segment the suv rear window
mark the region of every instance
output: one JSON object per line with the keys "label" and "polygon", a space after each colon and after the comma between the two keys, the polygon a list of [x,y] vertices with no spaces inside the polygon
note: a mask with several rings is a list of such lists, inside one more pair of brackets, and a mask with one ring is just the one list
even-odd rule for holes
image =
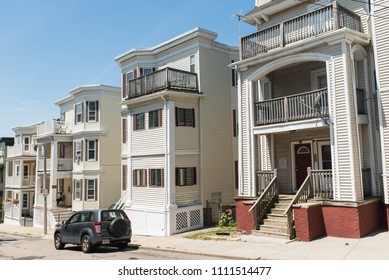
{"label": "suv rear window", "polygon": [[111,221],[117,218],[121,218],[126,220],[128,219],[126,215],[123,211],[105,210],[101,212],[101,221]]}

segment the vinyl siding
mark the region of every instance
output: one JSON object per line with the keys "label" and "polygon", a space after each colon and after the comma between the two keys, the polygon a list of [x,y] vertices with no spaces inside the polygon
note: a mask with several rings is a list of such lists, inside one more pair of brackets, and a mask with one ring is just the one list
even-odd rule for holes
{"label": "vinyl siding", "polygon": [[202,158],[202,173],[204,197],[202,201],[204,205],[206,200],[210,200],[213,192],[222,192],[223,203],[234,204],[234,185],[232,148],[232,139],[231,134],[232,130],[230,89],[231,79],[231,73],[228,65],[231,62],[229,53],[210,48],[200,47],[200,69],[199,73],[201,82],[201,87],[204,97],[200,102],[201,106],[200,112],[201,116]]}
{"label": "vinyl siding", "polygon": [[[384,124],[388,123],[385,111],[389,108],[389,37],[387,34],[388,26],[388,22],[386,18],[388,10],[379,6],[380,5],[387,6],[387,1],[375,1],[375,16],[374,18],[376,34],[375,43],[376,43],[378,62],[377,60],[378,68],[378,74],[380,85],[380,94],[382,107],[384,112],[383,117],[383,125],[382,130],[384,142],[382,146],[384,150],[382,151],[384,159],[384,164],[385,164],[383,172],[385,174],[389,174],[389,128]],[[389,185],[387,182],[387,186],[384,192],[385,198],[385,203],[389,203]],[[384,177],[384,181],[388,182],[387,177]]]}

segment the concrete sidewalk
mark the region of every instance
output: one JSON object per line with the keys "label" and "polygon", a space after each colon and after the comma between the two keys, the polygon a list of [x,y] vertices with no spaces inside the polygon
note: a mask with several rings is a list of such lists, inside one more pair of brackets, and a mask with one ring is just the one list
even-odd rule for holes
{"label": "concrete sidewalk", "polygon": [[[389,231],[378,231],[366,237],[359,239],[327,237],[321,238],[310,242],[290,241],[271,238],[257,237],[249,235],[243,235],[233,238],[227,238],[224,240],[194,240],[185,237],[193,232],[174,235],[167,237],[162,237],[134,235],[130,246],[139,246],[140,248],[158,250],[165,250],[215,256],[222,258],[237,259],[259,259],[282,260],[389,260]],[[0,233],[53,239],[53,230],[49,229],[47,235],[43,235],[43,228],[23,227],[0,224]]]}

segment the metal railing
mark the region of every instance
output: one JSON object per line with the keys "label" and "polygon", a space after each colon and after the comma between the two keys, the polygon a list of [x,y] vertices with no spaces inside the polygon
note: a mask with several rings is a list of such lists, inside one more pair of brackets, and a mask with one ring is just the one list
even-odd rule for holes
{"label": "metal railing", "polygon": [[144,76],[128,81],[127,88],[127,98],[129,99],[134,98],[148,94],[158,91],[166,89],[171,90],[176,90],[197,93],[199,92],[197,73],[194,73],[171,68],[165,68],[160,70]]}
{"label": "metal railing", "polygon": [[361,31],[361,21],[359,16],[339,5],[334,0],[333,4],[302,15],[266,29],[262,30],[241,38],[241,60],[246,59],[266,52],[273,49],[283,47],[288,44],[299,41],[328,32],[346,27],[353,30]]}

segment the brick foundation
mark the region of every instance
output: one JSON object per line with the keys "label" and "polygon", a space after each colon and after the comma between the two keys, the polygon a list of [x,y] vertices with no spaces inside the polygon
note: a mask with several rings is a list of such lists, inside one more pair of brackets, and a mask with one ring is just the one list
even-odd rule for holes
{"label": "brick foundation", "polygon": [[296,237],[302,241],[310,241],[315,239],[326,235],[326,231],[323,218],[322,208],[321,204],[305,204],[300,206],[293,209],[294,213],[294,219],[295,225]]}
{"label": "brick foundation", "polygon": [[[381,201],[378,199],[372,199],[359,204],[350,202],[348,206],[346,203],[326,203],[321,205],[315,204],[304,204],[294,208],[296,236],[304,241],[309,241],[324,235],[336,237],[355,238],[360,238],[369,234],[382,227],[383,221],[382,217],[384,213]],[[386,207],[386,213],[389,214],[389,207]],[[389,220],[385,221],[389,224]]]}
{"label": "brick foundation", "polygon": [[248,203],[248,201],[243,199],[242,200],[238,199],[237,198],[235,202],[236,208],[236,221],[237,229],[245,232],[250,235],[255,226],[253,212],[249,212],[250,207],[251,209],[252,203]]}

